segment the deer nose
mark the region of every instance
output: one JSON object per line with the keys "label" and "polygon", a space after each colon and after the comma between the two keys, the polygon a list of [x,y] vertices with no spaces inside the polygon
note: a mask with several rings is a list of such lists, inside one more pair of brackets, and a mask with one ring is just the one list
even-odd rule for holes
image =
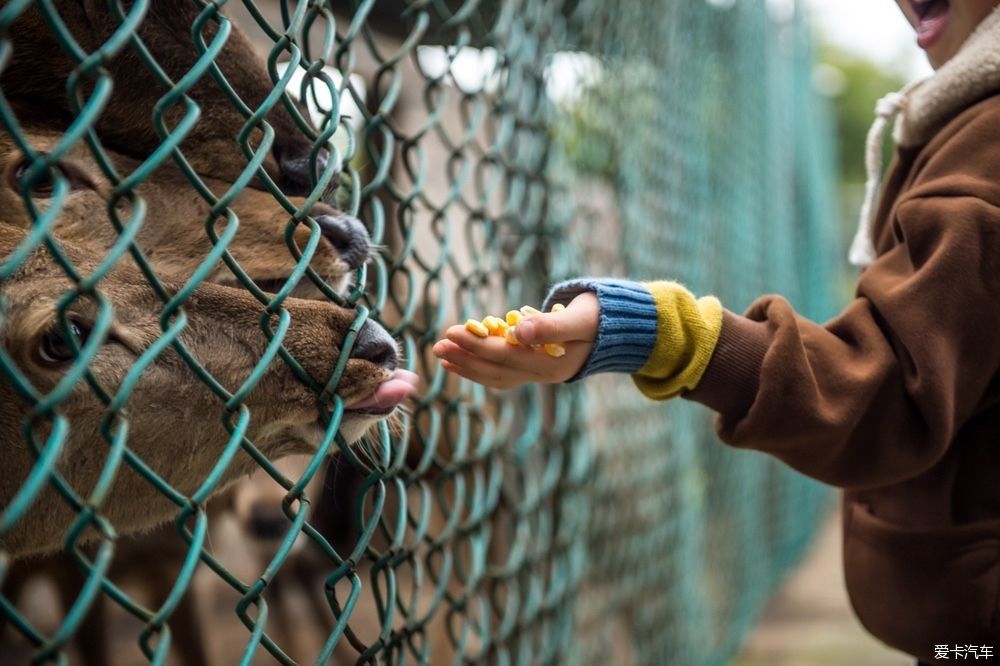
{"label": "deer nose", "polygon": [[360,268],[367,259],[370,249],[370,238],[367,230],[359,220],[351,216],[322,215],[315,218],[323,235],[335,248],[343,261],[353,270]]}
{"label": "deer nose", "polygon": [[366,360],[391,371],[397,367],[398,357],[398,351],[396,343],[386,330],[380,325],[370,319],[365,321],[356,338],[351,354],[351,358]]}

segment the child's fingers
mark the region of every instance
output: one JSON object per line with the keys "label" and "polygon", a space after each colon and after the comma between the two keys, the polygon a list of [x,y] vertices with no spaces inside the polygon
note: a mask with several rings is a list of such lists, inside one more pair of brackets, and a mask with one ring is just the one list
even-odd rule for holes
{"label": "child's fingers", "polygon": [[446,340],[437,342],[432,350],[438,357],[446,358],[446,354],[456,348],[499,366],[534,375],[534,380],[547,379],[559,369],[559,360],[521,345],[513,345],[496,336],[481,338],[458,326],[453,326],[446,331]]}
{"label": "child's fingers", "polygon": [[510,345],[502,338],[498,336],[479,337],[460,325],[454,325],[445,330],[445,340],[438,341],[431,350],[438,355],[438,350],[443,343],[449,341],[469,352],[483,356],[487,356],[494,360],[505,353]]}
{"label": "child's fingers", "polygon": [[466,359],[471,356],[490,364],[490,371],[501,370],[536,383],[554,383],[563,382],[574,376],[583,365],[591,348],[584,343],[567,343],[563,357],[554,357],[541,350],[531,349],[523,345],[510,345],[498,338],[480,338],[470,333],[468,338],[463,327],[454,327],[446,332],[450,338],[437,341],[431,351],[439,358],[461,366],[471,365]]}
{"label": "child's fingers", "polygon": [[497,389],[511,389],[538,380],[538,378],[525,371],[493,363],[468,352],[455,345],[449,345],[448,341],[441,341],[435,347],[435,353],[439,355],[443,367],[448,371],[489,387]]}

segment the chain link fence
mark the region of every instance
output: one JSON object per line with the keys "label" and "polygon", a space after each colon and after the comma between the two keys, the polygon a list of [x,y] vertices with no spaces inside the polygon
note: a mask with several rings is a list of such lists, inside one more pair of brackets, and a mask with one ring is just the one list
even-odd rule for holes
{"label": "chain link fence", "polygon": [[[1,221],[0,297],[3,455],[10,458],[0,518],[0,651],[16,663],[157,663],[278,663],[715,664],[732,655],[776,583],[802,553],[830,499],[827,491],[758,455],[729,450],[715,442],[710,414],[690,404],[649,404],[624,378],[601,377],[581,385],[493,393],[445,374],[428,351],[448,324],[542,299],[552,281],[584,273],[679,279],[737,310],[765,291],[780,291],[813,318],[834,313],[836,214],[827,118],[810,85],[810,51],[803,19],[794,2],[599,2],[595,0],[407,0],[295,1],[9,0],[0,4],[0,147],[10,219]],[[360,368],[376,324],[398,339],[403,365],[422,378],[416,400],[352,444],[350,405],[371,380]],[[372,248],[368,261],[349,261],[359,234],[344,216],[360,219]],[[39,582],[56,591],[40,604]]]}

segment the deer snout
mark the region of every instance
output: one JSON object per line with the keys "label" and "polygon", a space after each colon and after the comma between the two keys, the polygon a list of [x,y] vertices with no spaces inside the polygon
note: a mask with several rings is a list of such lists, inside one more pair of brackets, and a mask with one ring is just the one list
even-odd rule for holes
{"label": "deer snout", "polygon": [[371,246],[368,231],[360,221],[353,217],[344,215],[321,215],[315,218],[324,237],[331,243],[338,253],[342,261],[346,263],[351,270],[356,270],[362,266],[367,259]]}
{"label": "deer snout", "polygon": [[[358,333],[353,347],[351,357],[353,362],[360,360],[376,365],[381,371],[374,375],[370,374],[363,393],[358,400],[348,405],[348,415],[354,419],[354,430],[349,429],[345,431],[357,438],[372,421],[390,415],[404,400],[414,395],[418,388],[419,378],[415,373],[398,367],[399,362],[397,345],[387,331],[372,320],[367,320]],[[345,434],[345,441],[355,441],[350,439]],[[361,367],[368,367],[367,363],[361,363]]]}
{"label": "deer snout", "polygon": [[383,327],[370,319],[365,321],[359,332],[354,344],[351,357],[357,359],[365,360],[375,364],[389,371],[395,370],[398,363],[398,349],[395,341]]}

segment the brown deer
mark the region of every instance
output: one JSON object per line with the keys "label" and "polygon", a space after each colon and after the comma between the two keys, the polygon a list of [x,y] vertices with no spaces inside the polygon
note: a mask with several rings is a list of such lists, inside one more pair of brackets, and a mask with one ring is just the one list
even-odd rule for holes
{"label": "brown deer", "polygon": [[[212,249],[205,225],[211,214],[211,205],[192,188],[178,168],[167,163],[134,189],[145,203],[145,212],[136,241],[159,274],[186,280]],[[106,210],[114,189],[87,146],[77,144],[35,182],[29,196],[38,210],[45,210],[50,203],[58,176],[68,183],[69,192],[58,215],[55,231],[62,239],[106,250],[120,237]],[[229,249],[234,259],[265,290],[276,290],[297,265],[284,240],[285,229],[293,217],[268,193],[251,189],[242,191],[230,207],[239,219],[239,228]],[[322,236],[310,266],[336,290],[367,260],[371,248],[367,231],[359,221],[319,202],[309,210]],[[0,205],[5,212],[3,222],[28,228],[32,223],[21,192],[26,188],[31,162],[8,135],[0,131]],[[25,126],[23,135],[35,152],[48,153],[61,138],[61,132]],[[139,165],[137,160],[109,151],[109,156],[118,174],[128,175]],[[208,279],[223,284],[236,284],[236,276],[221,262],[215,266]],[[292,237],[298,249],[306,248],[311,231],[305,222],[297,224]],[[119,200],[116,210],[123,225],[129,222],[133,205],[127,198]],[[305,276],[295,294],[303,297],[320,293]],[[203,178],[207,186],[221,194],[231,185],[219,179]],[[225,217],[213,221],[219,233],[226,223]],[[301,208],[305,201],[293,196],[289,202]]]}
{"label": "brown deer", "polygon": [[[9,31],[15,46],[13,59],[0,76],[0,84],[25,123],[32,147],[46,153],[60,137],[59,132],[32,127],[32,121],[44,116],[51,126],[66,125],[73,115],[66,102],[64,81],[75,64],[57,45],[38,8],[30,8]],[[210,243],[203,227],[210,207],[190,189],[180,172],[169,163],[136,189],[148,206],[137,242],[159,274],[185,279],[204,258]],[[134,51],[128,49],[108,64],[118,91],[127,90],[127,97],[113,96],[96,126],[103,142],[127,154],[110,153],[117,172],[128,175],[161,141],[148,120],[159,95],[166,91],[140,63]],[[225,191],[247,163],[232,138],[244,120],[207,74],[190,94],[203,108],[203,118],[182,145],[185,155],[215,194]],[[231,206],[240,219],[240,230],[230,247],[231,254],[262,288],[274,291],[294,267],[293,257],[283,246],[283,231],[291,216],[260,191],[244,191]],[[113,188],[87,150],[78,146],[54,166],[72,188],[55,228],[61,238],[102,251],[118,238],[105,210]],[[332,286],[342,288],[347,276],[368,257],[368,235],[360,223],[319,203],[310,211],[323,237],[310,265]],[[151,6],[139,35],[170,77],[180,79],[197,55],[190,36],[191,22],[197,13],[192,7]],[[275,130],[275,142],[264,167],[286,192],[306,192],[316,174],[308,163],[313,144],[302,135],[288,111],[280,104],[267,118]],[[217,61],[224,76],[252,108],[274,87],[259,57],[252,53],[245,36],[235,27]],[[94,50],[118,23],[99,2],[67,2],[59,5],[61,17],[84,49]],[[30,223],[19,194],[30,164],[7,137],[0,136],[0,198],[12,222],[24,227]],[[35,184],[31,197],[42,210],[52,195],[53,178]],[[225,284],[236,280],[220,262],[208,279]],[[295,244],[304,248],[309,236],[308,226],[299,223],[294,232]],[[303,296],[319,294],[305,279],[294,293]],[[121,543],[115,561],[126,567],[128,542]],[[125,200],[118,207],[121,219],[128,219],[131,205]],[[218,31],[210,21],[204,35],[208,42]],[[181,116],[177,106],[167,117],[169,127]],[[317,151],[317,170],[322,170],[326,153]],[[177,558],[177,553],[161,552],[164,563]],[[292,199],[292,204],[301,208],[301,200]],[[174,618],[184,615],[180,608]]]}
{"label": "brown deer", "polygon": [[[129,422],[129,448],[180,493],[193,494],[218,461],[229,434],[222,425],[224,402],[194,377],[175,349],[167,349],[141,374],[118,418]],[[56,319],[55,302],[74,286],[45,250],[36,250],[12,277],[0,285],[5,303],[0,344],[39,393],[51,392],[75,359],[67,331],[77,338],[76,344],[87,344],[97,319],[97,306],[92,299],[77,299],[65,327]],[[268,341],[260,330],[261,303],[245,291],[204,283],[186,301],[187,325],[178,339],[222,387],[236,391],[263,354]],[[253,414],[246,436],[271,458],[313,451],[326,430],[316,393],[282,362],[272,363],[243,403]],[[397,347],[385,330],[370,320],[361,328],[336,392],[348,405],[340,431],[347,441],[357,440],[376,421],[389,415],[415,387],[415,375],[397,369]],[[112,396],[140,355],[162,334],[158,318],[163,304],[136,269],[120,264],[101,281],[101,291],[114,307],[114,321],[89,364],[93,379]],[[284,303],[293,321],[282,344],[316,383],[322,386],[333,371],[355,312],[335,305],[290,298]],[[107,457],[99,434],[105,408],[90,386],[77,384],[58,410],[71,426],[57,468],[69,485],[85,498],[95,486]],[[129,466],[122,465],[99,510],[121,534],[155,527],[175,513],[177,507]],[[0,548],[15,558],[58,549],[76,513],[48,486],[11,530],[0,536]],[[20,433],[33,407],[8,379],[0,384],[0,445],[5,463],[0,480],[0,505],[8,506],[35,463],[35,454],[29,451]],[[84,275],[98,264],[91,248],[63,243],[63,252]],[[249,456],[237,455],[224,473],[218,491],[257,466]],[[22,230],[4,225],[0,231],[0,256],[9,257],[26,236]],[[32,428],[39,438],[51,433],[51,422],[40,420]],[[184,400],[171,400],[169,396],[183,394]]]}
{"label": "brown deer", "polygon": [[[194,193],[177,169],[170,164],[156,171],[135,190],[146,204],[146,213],[136,241],[159,274],[183,279],[191,275],[210,247],[204,225],[210,210],[208,203]],[[275,290],[296,265],[288,249],[284,248],[283,232],[291,217],[268,193],[246,189],[231,206],[241,222],[230,248],[232,255],[263,289]],[[59,237],[103,253],[118,237],[105,209],[113,187],[86,148],[77,146],[54,166],[71,187],[54,228]],[[310,210],[322,235],[310,265],[333,288],[342,289],[352,272],[366,260],[370,250],[367,232],[360,222],[319,203]],[[139,539],[123,539],[118,545],[111,575],[116,579],[134,579],[135,568],[147,571],[140,583],[158,604],[170,590],[187,548],[171,527]],[[83,581],[73,563],[60,553],[17,563],[4,583],[4,595],[16,601],[23,585],[29,580],[44,575],[54,582],[66,609],[74,601]],[[0,199],[9,220],[24,228],[31,225],[20,191],[30,163],[7,135],[0,133]],[[176,647],[187,665],[207,663],[194,596],[187,593],[171,619]],[[76,640],[85,664],[109,664],[103,603],[97,602]],[[55,131],[29,129],[24,136],[35,151],[46,153],[61,136]],[[40,211],[48,207],[53,191],[54,182],[50,176],[30,192],[33,203]],[[243,481],[235,491],[238,496],[253,496],[264,483],[259,479]],[[208,278],[219,283],[236,283],[233,275],[221,262]],[[115,169],[127,175],[137,161],[110,152]],[[305,248],[310,231],[304,222],[294,229],[295,244]],[[293,293],[308,296],[320,294],[316,286],[304,279]],[[131,205],[125,202],[118,206],[121,220],[128,220]],[[226,187],[224,182],[206,179],[213,189]],[[253,529],[252,516],[237,516],[248,521],[247,529]],[[266,511],[280,512],[278,501]],[[301,207],[302,200],[291,198],[292,204]],[[255,543],[252,533],[247,541]]]}
{"label": "brown deer", "polygon": [[[210,529],[204,547],[234,575],[247,581],[260,575],[292,525],[280,506],[287,491],[259,470],[212,499],[206,507]],[[303,558],[304,551],[312,547],[307,536],[301,536],[277,576],[271,579],[263,596],[270,610],[266,633],[297,663],[311,663],[332,623],[332,612],[322,598],[323,581],[311,574],[307,588],[300,587],[302,565],[318,568],[315,554]],[[231,663],[243,646],[208,638],[235,631],[236,617],[227,611],[223,618],[215,611],[223,599],[233,599],[234,593],[222,582],[202,568],[167,621],[172,635],[170,654],[185,666]],[[105,576],[137,602],[157,609],[171,594],[190,546],[170,523],[148,532],[118,538],[113,558]],[[130,663],[129,651],[136,651],[135,638],[141,626],[138,622],[122,624],[119,610],[108,600],[98,596],[72,640],[82,666],[107,666]],[[11,603],[28,602],[29,582],[51,582],[64,615],[77,600],[86,578],[75,561],[62,552],[16,560],[4,580],[2,593]],[[0,621],[0,652],[17,661],[30,660],[30,646],[10,633],[5,636]],[[274,462],[273,466],[289,479],[298,480],[311,456],[290,456]],[[318,473],[306,489],[315,516],[324,476]],[[308,618],[302,616],[296,604],[286,603],[290,590],[308,603]],[[351,663],[349,645],[335,650],[335,663]],[[39,620],[49,622],[60,616],[59,608],[49,608]],[[89,559],[96,557],[96,548],[92,545],[82,547]],[[327,558],[326,571],[335,567]],[[358,612],[351,619],[356,625]]]}
{"label": "brown deer", "polygon": [[[199,174],[207,174],[232,184],[248,164],[236,139],[249,114],[257,109],[275,87],[264,60],[255,53],[245,33],[221,14],[204,22],[200,37],[206,44],[225,36],[225,44],[213,60],[217,69],[202,75],[187,94],[201,109],[201,117],[179,145],[186,159]],[[5,36],[13,43],[9,61],[0,73],[0,86],[21,120],[45,119],[50,126],[67,127],[77,116],[66,89],[68,79],[79,63],[60,43],[42,8],[32,3],[14,21]],[[132,41],[103,63],[103,70],[111,76],[113,89],[94,126],[103,144],[119,153],[138,159],[147,158],[163,141],[153,122],[154,109],[170,88],[143,63],[138,43]],[[264,170],[286,194],[305,194],[311,190],[315,179],[326,167],[327,154],[322,146],[314,146],[308,116],[303,106],[285,92],[264,119],[274,129],[274,140],[264,163]],[[192,0],[169,2],[151,1],[137,28],[138,39],[169,79],[177,83],[192,69],[201,54],[192,32],[202,8]],[[79,47],[89,54],[99,51],[123,23],[106,1],[68,0],[54,4],[59,18]],[[165,131],[173,130],[188,111],[183,101],[166,107],[163,117]],[[241,112],[214,75],[221,75],[248,108]],[[94,91],[95,82],[84,75],[81,82],[83,100]],[[261,144],[263,129],[254,129],[249,142],[255,151]],[[121,2],[127,12],[136,10],[133,1]],[[221,33],[223,24],[229,27],[228,35]]]}

